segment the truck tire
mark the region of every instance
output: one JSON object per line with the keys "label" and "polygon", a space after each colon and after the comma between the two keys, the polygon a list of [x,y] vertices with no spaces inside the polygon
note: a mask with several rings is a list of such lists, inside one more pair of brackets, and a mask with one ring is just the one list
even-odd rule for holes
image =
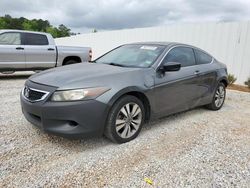
{"label": "truck tire", "polygon": [[69,65],[77,63],[79,63],[79,62],[73,59],[69,59],[71,60],[67,60],[67,61],[63,63],[63,67],[65,65]]}
{"label": "truck tire", "polygon": [[4,71],[0,73],[5,74],[7,75],[10,74],[14,74],[16,72],[14,71]]}

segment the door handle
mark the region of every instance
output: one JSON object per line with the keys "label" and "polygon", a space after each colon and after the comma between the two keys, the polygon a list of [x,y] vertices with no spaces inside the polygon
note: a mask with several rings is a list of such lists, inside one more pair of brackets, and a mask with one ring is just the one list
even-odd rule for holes
{"label": "door handle", "polygon": [[48,48],[48,51],[54,51],[56,49],[52,48]]}
{"label": "door handle", "polygon": [[197,70],[193,73],[196,75],[197,75],[201,72],[198,70]]}
{"label": "door handle", "polygon": [[16,47],[16,50],[24,50],[24,48],[22,47]]}

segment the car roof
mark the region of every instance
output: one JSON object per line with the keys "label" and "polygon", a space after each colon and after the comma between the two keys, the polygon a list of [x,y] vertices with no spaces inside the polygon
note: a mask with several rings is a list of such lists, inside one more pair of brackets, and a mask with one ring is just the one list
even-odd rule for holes
{"label": "car roof", "polygon": [[190,47],[197,48],[197,47],[190,45],[182,43],[174,42],[167,42],[153,41],[151,42],[140,42],[130,43],[128,44],[137,45],[135,44],[142,45],[159,45],[169,47],[169,46],[180,45],[188,46]]}
{"label": "car roof", "polygon": [[132,44],[136,45],[137,44],[142,45],[146,44],[144,45],[160,45],[167,46],[172,42],[160,42],[154,41],[156,42],[140,42],[130,43],[128,44]]}
{"label": "car roof", "polygon": [[159,45],[164,46],[168,49],[170,49],[172,47],[180,45],[180,46],[184,46],[189,47],[195,49],[197,49],[207,54],[213,58],[216,59],[213,56],[204,50],[198,47],[191,45],[183,43],[175,42],[159,42],[155,41],[157,42],[140,42],[130,43],[127,45],[137,45],[135,44],[140,45]]}
{"label": "car roof", "polygon": [[14,32],[27,33],[32,33],[43,34],[47,34],[49,33],[42,32],[32,31],[22,30],[8,29],[2,29],[0,30],[1,34],[3,32]]}

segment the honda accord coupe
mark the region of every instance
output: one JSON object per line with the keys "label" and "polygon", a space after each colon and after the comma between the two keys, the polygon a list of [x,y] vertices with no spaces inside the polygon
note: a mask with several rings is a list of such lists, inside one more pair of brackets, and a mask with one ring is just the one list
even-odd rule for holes
{"label": "honda accord coupe", "polygon": [[122,45],[112,50],[90,63],[84,63],[60,67],[41,72],[30,77],[26,82],[21,94],[21,104],[23,113],[27,120],[33,124],[46,132],[69,138],[83,138],[104,135],[113,141],[119,143],[127,142],[137,137],[144,123],[154,119],[201,106],[205,106],[212,110],[219,110],[223,105],[226,93],[225,89],[228,84],[227,77],[227,69],[225,65],[219,62],[212,56],[206,52],[193,46],[178,43],[156,42],[147,42]]}

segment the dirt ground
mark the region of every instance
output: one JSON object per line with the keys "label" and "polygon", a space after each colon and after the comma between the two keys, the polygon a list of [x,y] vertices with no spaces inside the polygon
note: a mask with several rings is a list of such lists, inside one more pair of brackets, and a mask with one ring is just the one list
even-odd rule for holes
{"label": "dirt ground", "polygon": [[[26,121],[22,114],[19,99],[20,91],[29,74],[21,75],[0,78],[0,99],[1,103],[0,112],[0,187],[129,187],[249,187],[250,183],[250,93],[228,90],[226,100],[222,109],[218,111],[210,111],[204,108],[199,108],[164,118],[150,123],[144,126],[138,138],[128,143],[117,145],[104,138],[95,138],[72,141],[43,133]],[[146,182],[145,178],[152,180],[152,186]]]}

